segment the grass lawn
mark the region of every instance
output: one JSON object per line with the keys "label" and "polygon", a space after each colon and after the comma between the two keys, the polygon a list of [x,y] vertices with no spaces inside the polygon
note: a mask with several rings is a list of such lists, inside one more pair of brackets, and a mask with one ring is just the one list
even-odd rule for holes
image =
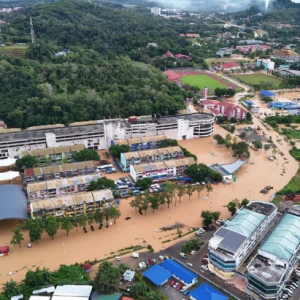
{"label": "grass lawn", "polygon": [[289,138],[290,139],[300,139],[300,130],[296,130],[292,129],[293,130],[287,129],[285,129],[285,128],[281,130],[282,134],[283,134]]}
{"label": "grass lawn", "polygon": [[251,59],[243,58],[237,58],[233,59],[235,58],[223,57],[224,58],[219,57],[221,58],[213,58],[205,59],[205,61],[209,66],[213,63],[217,64],[218,63],[233,62],[237,62],[241,61],[245,62],[249,62],[253,61]]}
{"label": "grass lawn", "polygon": [[277,193],[280,195],[286,195],[284,194],[292,192],[295,193],[299,193],[300,191],[300,166],[296,174],[284,188]]}
{"label": "grass lawn", "polygon": [[186,75],[188,76],[184,76],[181,80],[182,82],[191,86],[195,86],[201,89],[208,87],[210,90],[214,90],[217,88],[227,88],[227,86],[215,80],[208,76],[204,75]]}
{"label": "grass lawn", "polygon": [[25,55],[25,53],[28,47],[25,45],[14,45],[10,46],[6,46],[2,48],[5,54],[6,53],[12,55],[16,57],[24,57]]}
{"label": "grass lawn", "polygon": [[234,75],[234,77],[238,78],[238,79],[246,84],[251,85],[258,85],[262,83],[262,82],[271,83],[272,83],[275,88],[279,87],[279,86],[282,81],[282,79],[274,77],[264,74],[252,74],[250,75]]}

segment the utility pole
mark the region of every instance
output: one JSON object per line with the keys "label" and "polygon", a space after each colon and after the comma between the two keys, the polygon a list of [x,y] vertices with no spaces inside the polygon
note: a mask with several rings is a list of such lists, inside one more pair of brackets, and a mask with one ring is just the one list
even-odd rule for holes
{"label": "utility pole", "polygon": [[35,42],[35,36],[34,32],[33,25],[32,17],[30,15],[30,21],[31,35],[31,41],[33,45]]}

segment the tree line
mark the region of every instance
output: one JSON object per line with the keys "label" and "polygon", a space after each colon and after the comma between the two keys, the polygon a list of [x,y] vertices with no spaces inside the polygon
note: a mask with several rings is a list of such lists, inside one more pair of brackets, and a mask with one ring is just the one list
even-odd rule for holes
{"label": "tree line", "polygon": [[18,224],[13,231],[13,235],[10,244],[13,245],[18,245],[21,247],[22,243],[24,240],[23,231],[28,229],[30,241],[37,243],[41,240],[43,232],[46,232],[51,239],[53,240],[59,229],[64,230],[68,236],[70,231],[75,228],[77,233],[79,228],[83,228],[84,231],[87,232],[86,228],[87,224],[93,231],[95,222],[99,227],[99,229],[102,229],[105,220],[106,227],[108,227],[109,221],[113,219],[114,225],[121,215],[120,210],[116,207],[113,206],[109,208],[104,208],[102,212],[98,211],[94,213],[90,212],[91,213],[84,214],[77,216],[55,217],[51,216],[44,219],[38,218],[33,219],[29,219],[25,224]]}

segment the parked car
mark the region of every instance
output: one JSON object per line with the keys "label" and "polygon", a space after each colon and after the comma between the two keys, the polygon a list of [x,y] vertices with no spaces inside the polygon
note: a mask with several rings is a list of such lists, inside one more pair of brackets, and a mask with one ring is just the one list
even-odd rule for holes
{"label": "parked car", "polygon": [[172,286],[177,282],[175,280],[171,280],[170,282],[170,286]]}
{"label": "parked car", "polygon": [[226,281],[224,282],[227,286],[231,286],[231,283],[230,283]]}
{"label": "parked car", "polygon": [[183,286],[180,291],[184,293],[188,288],[188,286]]}
{"label": "parked car", "polygon": [[206,265],[208,265],[208,260],[206,259],[202,259],[201,262]]}
{"label": "parked car", "polygon": [[192,263],[187,263],[187,266],[191,267],[192,269],[193,267]]}
{"label": "parked car", "polygon": [[164,256],[160,255],[159,258],[162,262],[164,260]]}
{"label": "parked car", "polygon": [[131,256],[133,258],[139,258],[139,254],[137,253],[132,253]]}
{"label": "parked car", "polygon": [[186,259],[187,257],[187,255],[181,252],[179,255],[184,258]]}
{"label": "parked car", "polygon": [[118,256],[117,256],[114,258],[118,261],[120,261],[122,259]]}
{"label": "parked car", "polygon": [[140,269],[145,269],[147,266],[145,262],[140,262],[138,265]]}
{"label": "parked car", "polygon": [[208,267],[205,265],[201,265],[201,268],[204,270],[208,270]]}
{"label": "parked car", "polygon": [[181,290],[183,286],[183,284],[179,284],[176,288],[177,290]]}
{"label": "parked car", "polygon": [[177,288],[179,286],[179,282],[177,282],[172,286],[175,288]]}
{"label": "parked car", "polygon": [[149,261],[148,259],[148,263],[151,265],[154,265],[155,263],[155,261],[151,259]]}
{"label": "parked car", "polygon": [[196,251],[194,249],[192,252],[191,250],[191,255],[197,254],[196,253]]}

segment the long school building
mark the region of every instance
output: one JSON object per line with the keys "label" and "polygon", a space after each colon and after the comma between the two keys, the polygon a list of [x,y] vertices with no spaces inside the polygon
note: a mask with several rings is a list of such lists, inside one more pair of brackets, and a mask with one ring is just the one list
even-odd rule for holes
{"label": "long school building", "polygon": [[133,165],[143,164],[147,163],[151,163],[173,159],[183,158],[184,156],[183,150],[179,146],[175,146],[173,147],[161,148],[149,150],[137,151],[133,152],[121,153],[120,161],[123,171],[127,172],[130,171],[130,166]]}
{"label": "long school building", "polygon": [[29,200],[40,199],[52,197],[56,197],[62,195],[81,192],[86,191],[89,185],[92,181],[96,181],[101,178],[101,174],[96,174],[92,175],[86,175],[69,178],[51,180],[34,183],[29,183],[26,188],[27,194]]}
{"label": "long school building", "polygon": [[177,177],[183,175],[185,170],[192,165],[196,165],[195,159],[191,157],[184,157],[186,158],[176,159],[170,160],[152,163],[137,165],[130,165],[130,175],[134,182],[140,179],[147,178],[152,178],[154,182],[158,182],[165,181],[173,177]]}
{"label": "long school building", "polygon": [[[74,123],[67,127],[62,126],[50,126],[20,131],[12,132],[0,131],[0,158],[12,157],[19,158],[24,151],[40,150],[46,148],[53,148],[83,144],[85,148],[96,149],[107,149],[111,146],[113,141],[135,138],[150,137],[164,135],[168,138],[179,140],[190,139],[201,137],[206,137],[212,135],[214,130],[214,116],[210,114],[198,113],[193,114],[162,117],[151,117],[144,119],[140,118],[135,121],[124,119],[115,119],[94,121],[78,123]],[[143,144],[147,145],[148,141]]]}
{"label": "long school building", "polygon": [[115,206],[115,201],[111,190],[106,189],[101,191],[86,192],[75,194],[61,196],[53,198],[43,199],[31,201],[28,207],[29,213],[32,218],[42,217],[57,216],[78,216],[78,215],[90,213],[98,211],[102,212],[104,208]]}
{"label": "long school building", "polygon": [[257,299],[279,299],[287,282],[298,262],[300,251],[300,206],[294,206],[285,214],[259,249],[256,255],[247,267],[246,288],[247,293]]}
{"label": "long school building", "polygon": [[235,273],[254,248],[261,240],[272,224],[273,221],[277,214],[277,207],[271,203],[267,203],[258,201],[252,201],[246,206],[238,210],[231,220],[226,222],[225,225],[217,230],[209,242],[209,269],[223,279],[229,279],[234,277]]}

